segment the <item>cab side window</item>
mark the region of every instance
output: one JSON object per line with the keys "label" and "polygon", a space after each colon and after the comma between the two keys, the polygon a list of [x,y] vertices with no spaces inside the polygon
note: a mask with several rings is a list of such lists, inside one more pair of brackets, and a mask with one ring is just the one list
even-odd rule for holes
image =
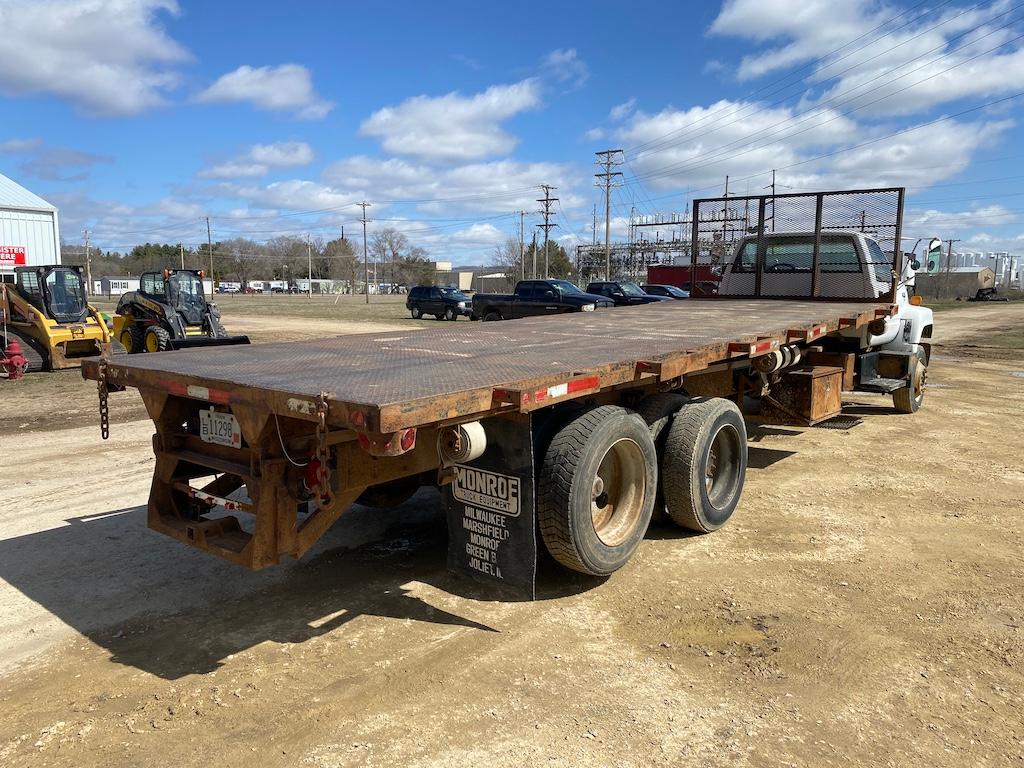
{"label": "cab side window", "polygon": [[160,276],[152,273],[142,275],[141,284],[141,289],[143,293],[152,295],[163,296],[165,292],[164,287],[164,283]]}

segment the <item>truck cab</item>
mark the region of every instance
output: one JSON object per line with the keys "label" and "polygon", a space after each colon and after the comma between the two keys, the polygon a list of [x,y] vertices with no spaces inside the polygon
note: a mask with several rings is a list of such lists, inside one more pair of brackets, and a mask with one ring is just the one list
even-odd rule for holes
{"label": "truck cab", "polygon": [[879,375],[871,366],[880,353],[883,374],[886,369],[885,356],[920,358],[927,367],[933,324],[933,311],[921,305],[919,297],[912,301],[907,287],[919,265],[914,259],[904,259],[898,275],[893,268],[893,255],[884,251],[872,235],[854,230],[824,229],[820,231],[817,286],[814,273],[815,232],[811,231],[765,233],[760,239],[755,235],[746,236],[737,243],[731,259],[724,267],[718,296],[753,296],[800,299],[814,295],[818,298],[885,301],[891,296],[896,313],[859,328],[842,329],[839,335],[848,345],[857,349],[864,366],[860,376],[862,388],[872,391],[885,391],[896,382],[896,377]]}

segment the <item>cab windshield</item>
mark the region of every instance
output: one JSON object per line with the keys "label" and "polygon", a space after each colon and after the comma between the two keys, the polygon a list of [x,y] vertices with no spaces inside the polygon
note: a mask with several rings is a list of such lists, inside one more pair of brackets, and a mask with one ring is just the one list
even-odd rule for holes
{"label": "cab windshield", "polygon": [[88,313],[83,280],[77,271],[69,269],[54,269],[47,274],[45,280],[46,299],[53,318],[60,323],[82,322]]}
{"label": "cab windshield", "polygon": [[440,290],[441,295],[446,298],[458,301],[469,301],[468,297],[458,289],[451,287],[441,287]]}
{"label": "cab windshield", "polygon": [[205,303],[202,281],[196,275],[189,273],[179,273],[172,276],[168,282],[169,298],[173,305],[180,308],[191,307],[202,308]]}
{"label": "cab windshield", "polygon": [[625,296],[642,297],[647,295],[637,284],[629,282],[618,283]]}
{"label": "cab windshield", "polygon": [[582,295],[584,292],[571,282],[564,280],[553,280],[549,282],[556,287],[563,295]]}

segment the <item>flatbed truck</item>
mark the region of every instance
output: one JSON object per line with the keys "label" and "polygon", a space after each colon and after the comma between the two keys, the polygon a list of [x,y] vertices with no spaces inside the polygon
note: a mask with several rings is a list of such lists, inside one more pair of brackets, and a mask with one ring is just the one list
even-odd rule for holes
{"label": "flatbed truck", "polygon": [[[627,309],[438,328],[94,360],[85,362],[82,375],[98,381],[102,414],[109,389],[137,387],[154,422],[155,468],[148,505],[148,526],[189,545],[255,570],[275,564],[283,557],[300,558],[352,503],[394,507],[424,485],[440,486],[446,501],[451,569],[532,593],[540,541],[561,565],[585,574],[608,575],[624,566],[639,545],[656,508],[678,524],[706,534],[726,523],[740,502],[747,463],[747,422],[811,426],[840,416],[842,391],[892,392],[897,411],[914,412],[923,401],[932,313],[911,304],[893,269],[887,291],[858,299],[722,298],[667,302]],[[761,230],[753,258],[740,246],[724,277],[771,251],[769,235]]]}

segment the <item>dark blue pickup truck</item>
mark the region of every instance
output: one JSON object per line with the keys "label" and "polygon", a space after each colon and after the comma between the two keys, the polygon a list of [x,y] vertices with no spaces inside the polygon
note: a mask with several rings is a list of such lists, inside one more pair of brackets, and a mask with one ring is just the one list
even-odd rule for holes
{"label": "dark blue pickup truck", "polygon": [[565,280],[526,280],[518,282],[513,294],[475,294],[472,299],[472,319],[479,319],[487,321],[504,320],[543,315],[554,315],[568,312],[593,311],[598,308],[613,306],[613,302],[602,296],[585,293],[572,283]]}

